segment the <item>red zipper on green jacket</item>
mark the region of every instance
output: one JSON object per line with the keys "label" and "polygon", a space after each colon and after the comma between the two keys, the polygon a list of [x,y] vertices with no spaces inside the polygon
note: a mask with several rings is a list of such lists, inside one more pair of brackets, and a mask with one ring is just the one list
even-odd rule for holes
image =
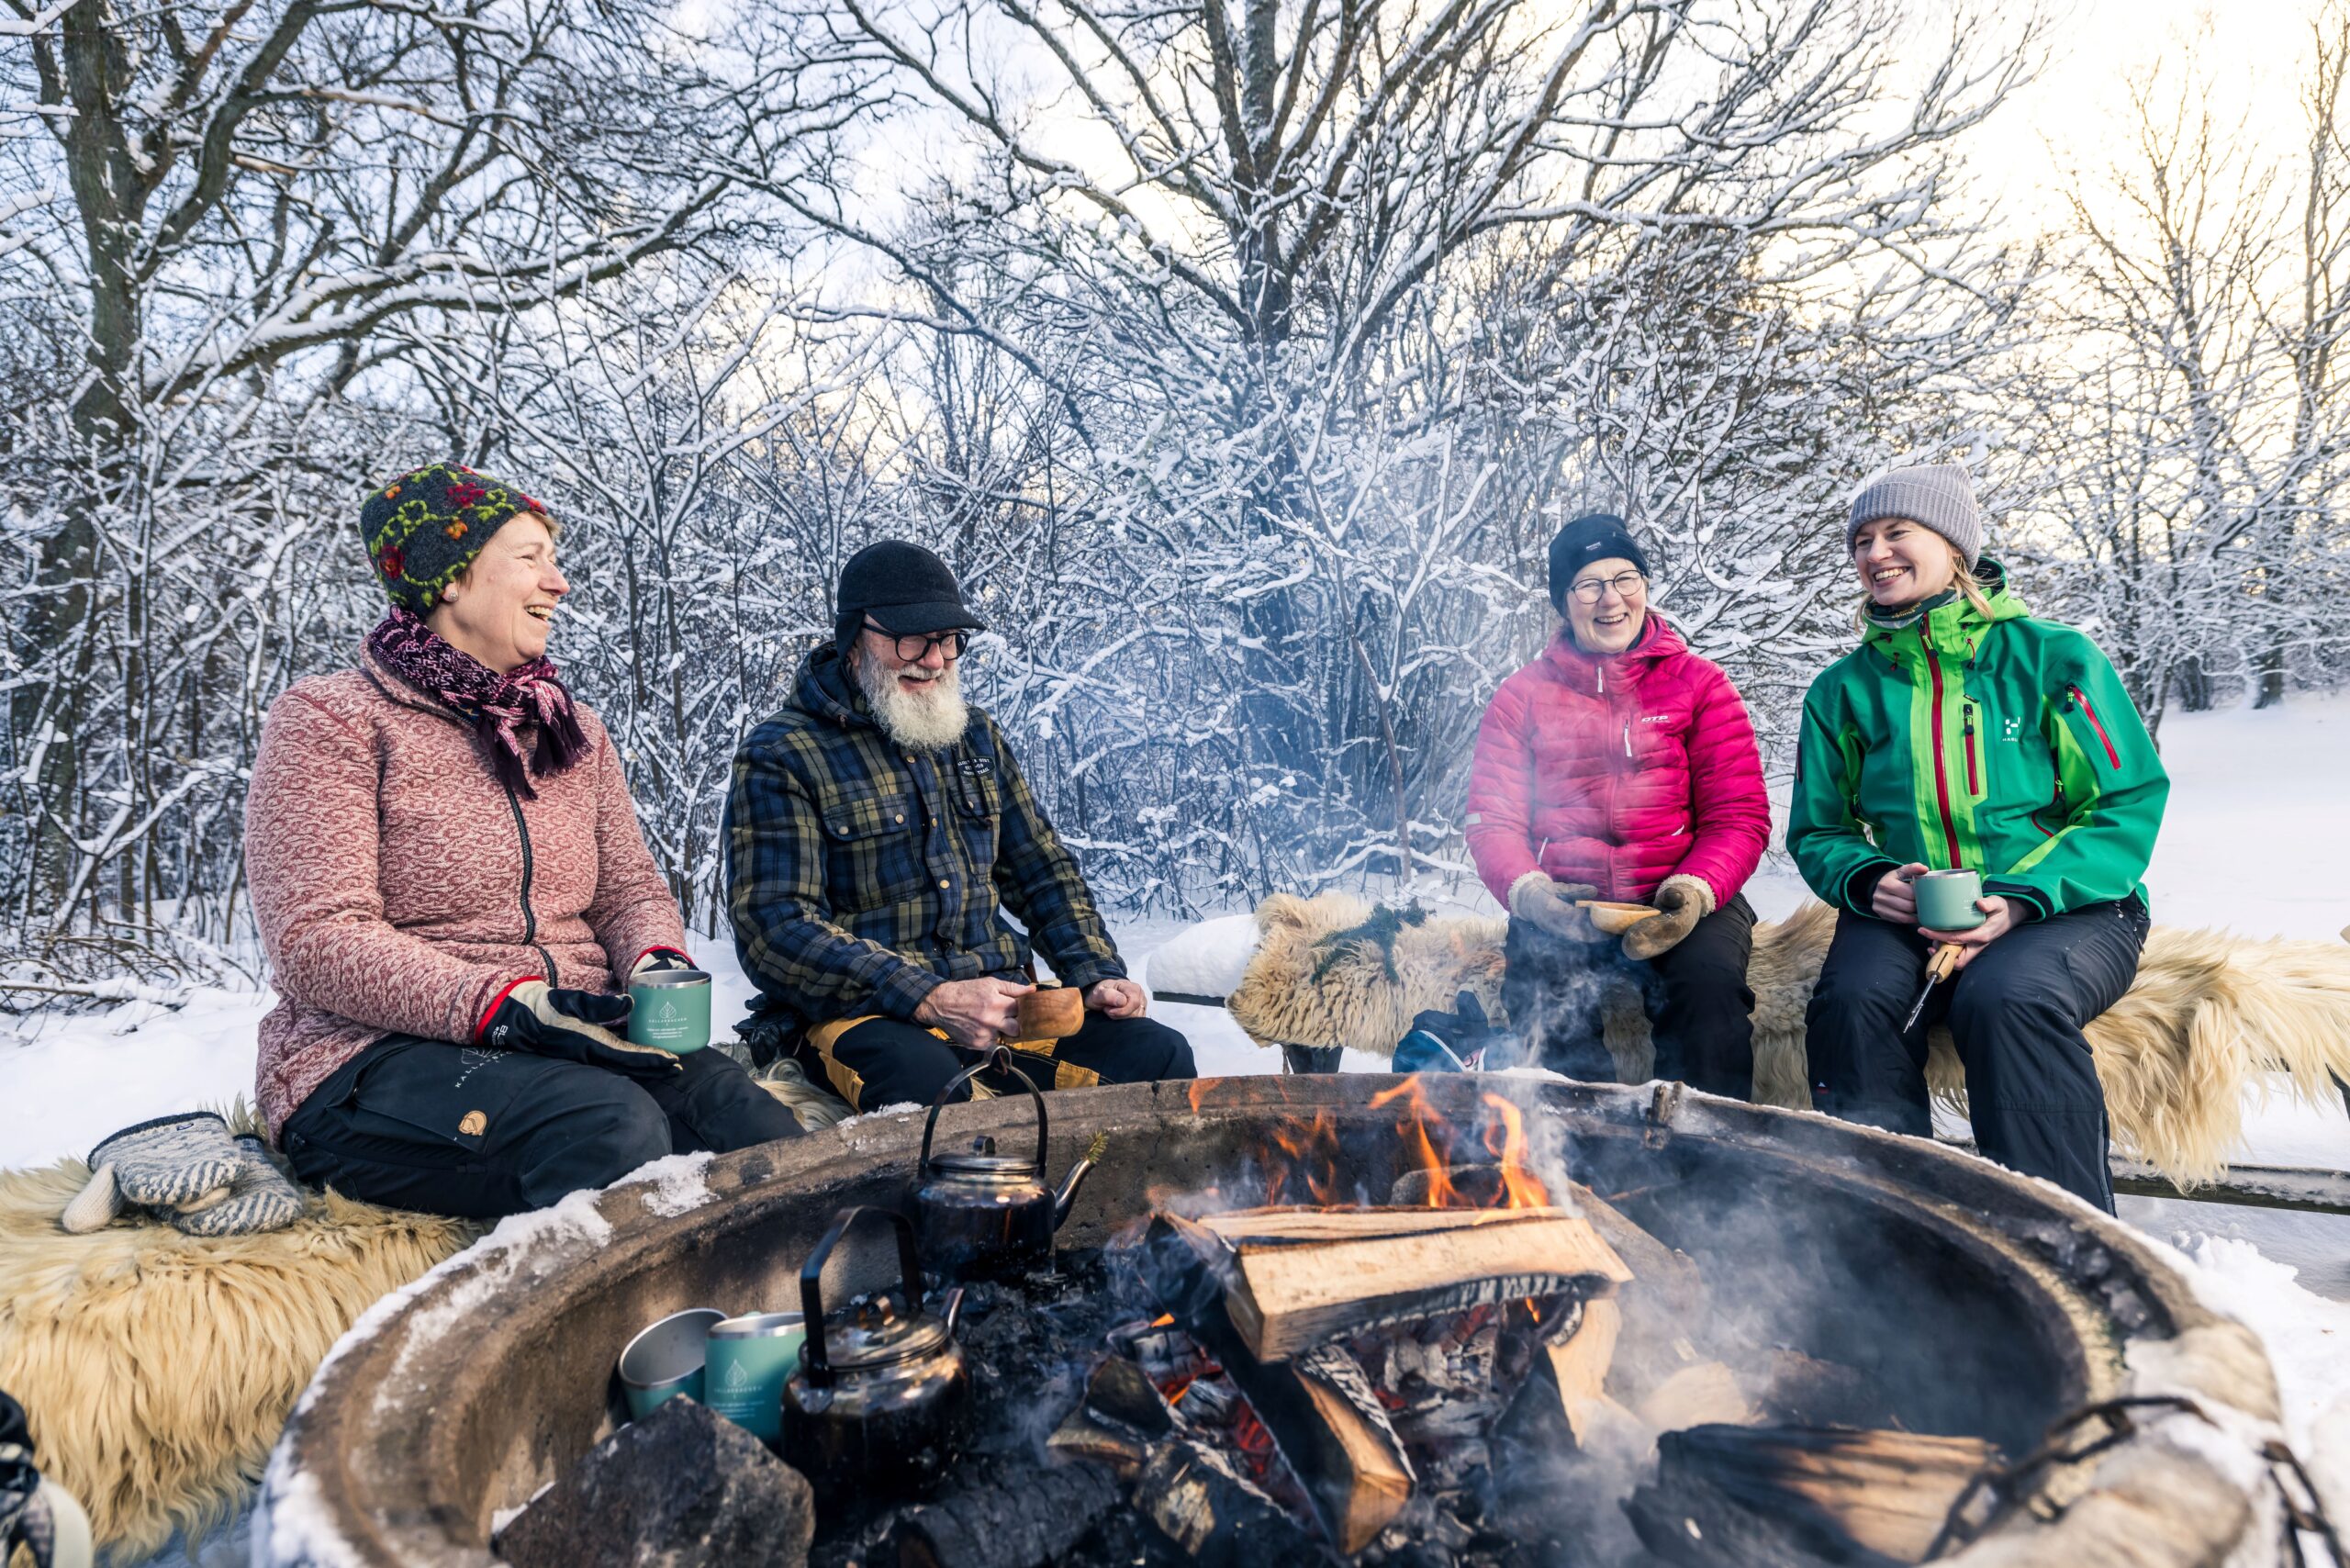
{"label": "red zipper on green jacket", "polygon": [[2119,759],[2117,751],[2086,696],[2077,686],[2069,686],[2067,689],[2085,713],[2104,747],[2111,767],[2118,770]]}
{"label": "red zipper on green jacket", "polygon": [[1938,801],[1947,842],[1950,868],[1956,868],[1963,865],[1951,804],[1942,736],[1943,684],[1940,663],[1930,645],[1926,647],[1926,655],[1932,683],[1931,718],[1934,772]]}

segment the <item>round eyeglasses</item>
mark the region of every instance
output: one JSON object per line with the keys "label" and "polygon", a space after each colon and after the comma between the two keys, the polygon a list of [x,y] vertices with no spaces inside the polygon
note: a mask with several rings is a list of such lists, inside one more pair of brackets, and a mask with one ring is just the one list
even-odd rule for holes
{"label": "round eyeglasses", "polygon": [[1589,578],[1578,580],[1572,585],[1571,591],[1577,600],[1585,604],[1597,604],[1610,588],[1621,597],[1628,599],[1639,597],[1644,590],[1645,577],[1638,571],[1627,571],[1606,578]]}
{"label": "round eyeglasses", "polygon": [[896,655],[903,663],[915,664],[926,657],[931,648],[937,647],[943,652],[946,662],[952,663],[959,659],[967,650],[970,640],[968,633],[960,629],[932,634],[896,634],[868,620],[864,624],[865,630],[893,640]]}

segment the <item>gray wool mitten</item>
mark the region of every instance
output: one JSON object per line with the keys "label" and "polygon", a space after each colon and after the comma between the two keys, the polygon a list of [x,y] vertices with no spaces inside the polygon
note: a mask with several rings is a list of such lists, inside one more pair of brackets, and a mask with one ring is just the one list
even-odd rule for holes
{"label": "gray wool mitten", "polygon": [[208,1237],[256,1234],[282,1228],[299,1216],[305,1205],[304,1194],[277,1169],[259,1137],[246,1134],[234,1140],[241,1156],[241,1169],[226,1198],[195,1212],[176,1211],[169,1215],[173,1226],[187,1235]]}
{"label": "gray wool mitten", "polygon": [[66,1230],[80,1234],[105,1227],[129,1204],[192,1213],[226,1199],[244,1163],[224,1119],[215,1113],[200,1112],[159,1118],[120,1130],[101,1142],[90,1154],[91,1180],[60,1217]]}

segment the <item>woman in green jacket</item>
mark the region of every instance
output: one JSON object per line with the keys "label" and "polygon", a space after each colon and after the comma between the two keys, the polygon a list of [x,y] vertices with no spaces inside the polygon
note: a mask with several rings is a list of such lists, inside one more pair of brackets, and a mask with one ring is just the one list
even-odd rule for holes
{"label": "woman in green jacket", "polygon": [[[2121,998],[2132,981],[2149,923],[2143,878],[2159,826],[2169,783],[2136,710],[2108,659],[2082,632],[2029,615],[1996,562],[1980,558],[1983,525],[1964,468],[1942,465],[1892,470],[1864,487],[1852,505],[1846,540],[1864,590],[1862,644],[1816,679],[1805,700],[1787,843],[1808,885],[1841,913],[1806,1018],[1815,1105],[1832,1114],[1920,1137],[1930,1133],[1925,1029],[1946,1021],[1965,1070],[1971,1118],[1981,1152],[2012,1169],[2049,1179],[2110,1213],[2107,1113],[2083,1025]],[[1930,868],[1979,871],[1983,924],[1963,933],[1919,929],[1912,879]],[[1932,946],[1958,943],[1962,968],[1904,1033]]]}

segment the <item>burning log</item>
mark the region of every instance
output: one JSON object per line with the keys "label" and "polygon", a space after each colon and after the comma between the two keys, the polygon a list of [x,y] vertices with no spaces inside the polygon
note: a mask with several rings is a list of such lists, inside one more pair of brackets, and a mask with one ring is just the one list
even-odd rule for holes
{"label": "burning log", "polygon": [[1224,1310],[1256,1360],[1271,1362],[1319,1343],[1385,1326],[1527,1298],[1601,1295],[1633,1277],[1612,1249],[1578,1215],[1546,1208],[1497,1210],[1270,1208],[1237,1211],[1192,1221],[1163,1214],[1154,1219],[1154,1235],[1180,1236],[1218,1277]]}
{"label": "burning log", "polygon": [[1671,1492],[1694,1477],[1738,1504],[1768,1514],[1799,1515],[1870,1552],[1905,1564],[1921,1562],[1964,1488],[1997,1455],[1992,1444],[1975,1438],[1919,1435],[1899,1431],[1789,1427],[1762,1429],[1705,1425],[1659,1439],[1659,1486]]}
{"label": "burning log", "polygon": [[1301,1526],[1273,1498],[1245,1477],[1232,1460],[1209,1445],[1185,1437],[1155,1446],[1131,1489],[1130,1499],[1136,1508],[1203,1568],[1259,1568],[1267,1563],[1310,1561],[1315,1544]]}
{"label": "burning log", "polygon": [[899,1568],[1038,1568],[1070,1550],[1120,1501],[1120,1488],[1107,1471],[1091,1464],[1078,1463],[1033,1473],[1013,1488],[989,1486],[904,1510],[890,1528],[885,1546]]}

